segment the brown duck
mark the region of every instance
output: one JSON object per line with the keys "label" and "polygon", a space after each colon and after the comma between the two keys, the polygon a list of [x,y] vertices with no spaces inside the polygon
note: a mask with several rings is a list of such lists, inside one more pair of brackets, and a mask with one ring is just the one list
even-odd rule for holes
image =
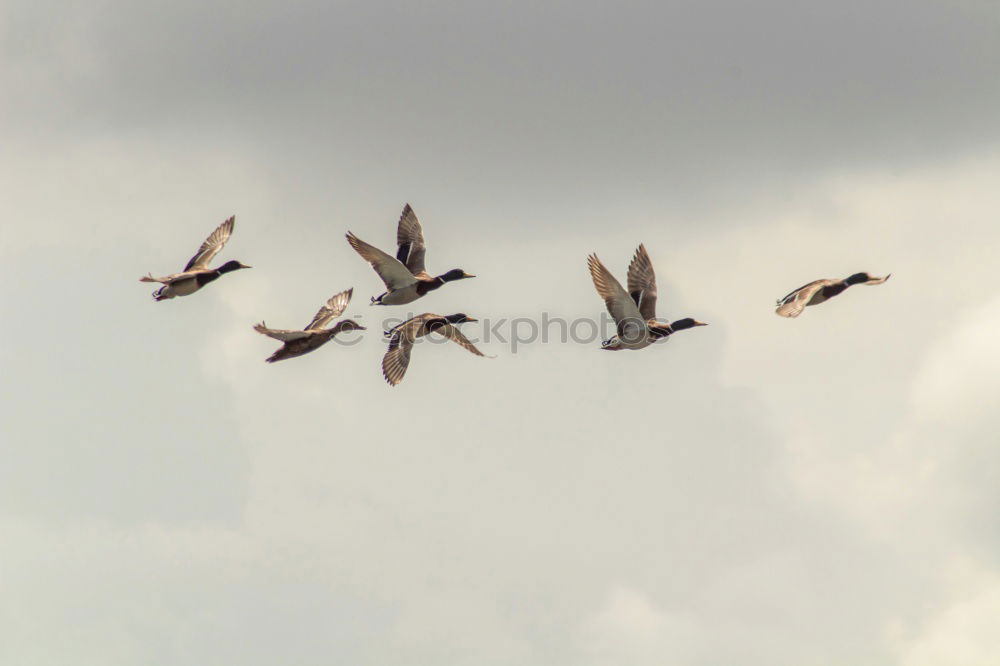
{"label": "brown duck", "polygon": [[776,314],[791,318],[799,316],[805,307],[820,304],[841,293],[851,286],[857,284],[876,285],[884,283],[892,274],[888,274],[884,277],[873,277],[865,272],[860,272],[843,279],[822,279],[811,282],[793,291],[777,302]]}
{"label": "brown duck", "polygon": [[406,321],[385,332],[390,339],[388,349],[382,361],[383,376],[390,385],[396,386],[402,381],[407,369],[414,344],[419,338],[435,333],[455,342],[477,356],[486,356],[456,328],[458,324],[478,321],[462,313],[443,316],[431,313],[424,313]]}
{"label": "brown duck", "polygon": [[265,360],[270,363],[307,354],[321,347],[338,334],[355,330],[366,330],[352,319],[346,319],[338,322],[330,328],[324,328],[332,319],[342,314],[350,301],[354,288],[333,295],[320,309],[304,330],[281,330],[268,328],[264,322],[254,326],[255,331],[281,341],[285,344]]}

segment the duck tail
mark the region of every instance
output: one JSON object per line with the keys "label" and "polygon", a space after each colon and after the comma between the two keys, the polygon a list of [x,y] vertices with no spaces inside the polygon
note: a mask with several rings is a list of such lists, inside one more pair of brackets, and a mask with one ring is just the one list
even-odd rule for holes
{"label": "duck tail", "polygon": [[273,363],[295,357],[301,354],[290,353],[284,346],[275,351],[273,354],[264,360],[268,363]]}

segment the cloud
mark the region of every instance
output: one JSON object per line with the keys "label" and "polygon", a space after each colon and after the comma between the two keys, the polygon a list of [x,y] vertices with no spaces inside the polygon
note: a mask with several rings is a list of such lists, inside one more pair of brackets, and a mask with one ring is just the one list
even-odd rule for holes
{"label": "cloud", "polygon": [[585,620],[581,629],[581,641],[587,662],[596,664],[625,663],[634,665],[671,663],[679,665],[691,662],[691,643],[702,640],[695,622],[682,614],[672,615],[657,608],[638,592],[621,586],[616,586],[611,589],[605,606]]}
{"label": "cloud", "polygon": [[923,421],[951,421],[954,426],[993,417],[991,396],[1000,392],[1000,351],[995,343],[994,333],[1000,325],[1000,299],[992,298],[986,290],[987,300],[979,306],[970,308],[943,340],[930,350],[916,378],[912,397],[914,410]]}
{"label": "cloud", "polygon": [[933,615],[920,633],[907,639],[897,638],[898,663],[902,666],[948,666],[954,664],[973,666],[987,666],[995,663],[1000,650],[1000,635],[997,631],[997,619],[1000,615],[1000,578],[993,572],[981,571],[977,573],[967,572],[959,583],[964,592]]}
{"label": "cloud", "polygon": [[[978,288],[994,281],[999,165],[993,143],[997,120],[995,12],[981,4],[758,5],[549,3],[531,7],[500,4],[308,3],[291,6],[128,5],[114,0],[80,14],[28,3],[5,5],[3,129],[3,253],[0,431],[10,449],[0,474],[0,527],[5,567],[0,660],[15,663],[573,663],[806,663],[928,662],[949,651],[990,649],[980,623],[995,607],[995,424],[997,302]],[[639,354],[608,354],[593,345],[534,344],[486,361],[441,344],[419,349],[403,386],[387,388],[377,367],[385,346],[366,301],[382,284],[342,239],[348,228],[389,248],[398,211],[409,199],[425,223],[431,267],[460,265],[481,277],[435,292],[419,308],[477,316],[595,316],[604,309],[587,276],[584,257],[596,249],[619,276],[639,241],[654,257],[662,317],[694,316],[712,324]],[[277,365],[263,363],[275,344],[249,328],[257,320],[290,327],[307,320],[330,294],[352,286],[369,334],[354,348],[335,346]],[[254,265],[187,299],[153,305],[138,275],[178,269],[211,229],[233,212],[239,223],[225,254]],[[806,281],[859,270],[896,274],[884,287],[856,289],[792,322],[774,316],[772,300]],[[965,582],[947,570],[956,559],[980,573]]]}
{"label": "cloud", "polygon": [[[429,200],[504,203],[493,191],[517,192],[518,206],[508,211],[507,220],[539,219],[585,189],[595,210],[661,211],[667,199],[672,209],[704,210],[705,203],[739,198],[852,168],[896,168],[979,153],[985,137],[996,135],[1000,99],[989,64],[997,53],[995,11],[970,1],[960,11],[932,2],[839,3],[807,8],[787,3],[629,3],[609,12],[603,4],[554,2],[530,7],[477,3],[438,3],[418,9],[401,2],[299,3],[293,8],[251,2],[237,12],[225,5],[104,3],[102,11],[54,18],[42,5],[16,5],[9,12],[12,56],[7,67],[20,87],[4,103],[38,143],[66,136],[162,133],[251,148],[287,191],[321,183],[372,202],[418,194]],[[38,52],[36,43],[61,45]]]}

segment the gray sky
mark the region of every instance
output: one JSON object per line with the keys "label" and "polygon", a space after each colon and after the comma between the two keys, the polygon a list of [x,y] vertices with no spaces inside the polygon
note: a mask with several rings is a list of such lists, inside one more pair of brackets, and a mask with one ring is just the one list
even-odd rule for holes
{"label": "gray sky", "polygon": [[[1000,235],[1000,10],[994,2],[306,3],[296,5],[103,2],[82,7],[14,0],[0,7],[0,255],[3,261],[0,402],[0,662],[23,664],[500,664],[603,665],[993,664],[1000,649],[999,415],[1000,301],[990,294]],[[636,245],[646,243],[658,275],[662,318],[692,316],[711,323],[639,353],[606,354],[592,344],[481,345],[491,361],[440,345],[418,347],[404,384],[390,390],[380,375],[379,315],[404,315],[407,308],[367,308],[383,285],[342,239],[348,229],[383,248],[391,246],[400,209],[409,200],[424,224],[432,272],[458,267],[478,275],[415,302],[416,312],[466,312],[479,318],[598,317],[603,309],[585,267],[594,250],[620,279]],[[367,338],[272,366],[262,361],[276,346],[249,328],[261,319],[281,328],[302,325],[331,294],[351,286]],[[253,264],[191,297],[154,305],[139,275],[177,271],[216,224],[236,213],[236,232],[220,256]],[[862,271],[895,276],[876,290],[859,287],[791,322],[773,315],[774,299],[810,280]]]}

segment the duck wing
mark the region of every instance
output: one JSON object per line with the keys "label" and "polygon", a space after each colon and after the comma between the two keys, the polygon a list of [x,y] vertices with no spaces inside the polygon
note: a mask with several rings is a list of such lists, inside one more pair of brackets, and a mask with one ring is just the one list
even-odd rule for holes
{"label": "duck wing", "polygon": [[399,384],[404,378],[410,359],[413,342],[407,339],[403,338],[393,344],[396,339],[394,338],[382,360],[382,372],[385,379],[390,385],[395,386]]}
{"label": "duck wing", "polygon": [[607,308],[617,325],[626,320],[645,321],[636,303],[629,294],[599,260],[594,253],[588,257],[588,265],[595,288],[600,296],[604,299]]}
{"label": "duck wing", "polygon": [[353,287],[331,297],[319,310],[311,321],[305,328],[305,330],[312,330],[323,329],[328,324],[330,320],[342,314],[346,308],[350,301],[353,293]]}
{"label": "duck wing", "polygon": [[179,280],[191,277],[205,271],[188,271],[184,272],[178,273],[160,277],[155,277],[149,274],[140,278],[139,281],[144,282],[153,282],[165,284],[170,284]]}
{"label": "duck wing", "polygon": [[397,260],[403,264],[414,275],[419,275],[426,272],[424,263],[426,250],[421,225],[410,205],[406,204],[400,217],[397,230]]}
{"label": "duck wing", "polygon": [[785,317],[793,318],[798,316],[817,292],[825,287],[838,282],[837,280],[827,279],[820,279],[807,284],[793,291],[780,300],[776,309],[776,314]]}
{"label": "duck wing", "polygon": [[428,318],[437,316],[427,313],[412,318],[392,329],[392,333],[387,351],[382,359],[382,370],[385,380],[392,386],[398,385],[403,379],[409,363],[412,349],[415,340]]}
{"label": "duck wing", "polygon": [[417,279],[404,264],[394,257],[356,237],[351,231],[346,236],[349,243],[362,258],[369,262],[389,290],[395,290],[403,288],[416,282]]}
{"label": "duck wing", "polygon": [[655,319],[655,310],[657,295],[657,291],[655,275],[650,258],[643,244],[640,244],[629,266],[627,279],[629,295],[636,304],[644,320]]}
{"label": "duck wing", "polygon": [[481,352],[475,346],[457,327],[450,323],[446,323],[445,325],[435,328],[433,332],[437,333],[458,344],[470,352],[476,355],[485,357],[486,355]]}
{"label": "duck wing", "polygon": [[268,328],[264,322],[262,322],[253,326],[254,330],[269,337],[285,342],[301,339],[310,336],[310,331],[304,331],[272,329]]}
{"label": "duck wing", "polygon": [[221,250],[230,237],[233,231],[235,222],[235,216],[231,216],[217,227],[202,244],[197,252],[189,261],[183,270],[186,272],[201,269],[206,269],[209,263]]}

